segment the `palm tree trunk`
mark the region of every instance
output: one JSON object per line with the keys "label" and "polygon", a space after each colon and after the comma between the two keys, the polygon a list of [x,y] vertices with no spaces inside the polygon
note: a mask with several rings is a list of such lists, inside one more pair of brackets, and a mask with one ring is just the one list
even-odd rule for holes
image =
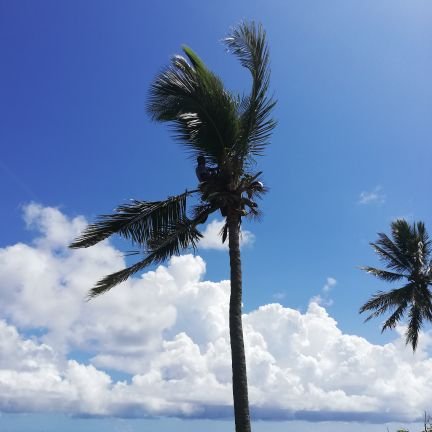
{"label": "palm tree trunk", "polygon": [[251,432],[248,396],[247,376],[242,324],[242,276],[239,237],[240,237],[240,216],[229,214],[227,220],[229,232],[230,277],[231,281],[231,289],[229,315],[230,337],[232,364],[232,379],[236,432]]}

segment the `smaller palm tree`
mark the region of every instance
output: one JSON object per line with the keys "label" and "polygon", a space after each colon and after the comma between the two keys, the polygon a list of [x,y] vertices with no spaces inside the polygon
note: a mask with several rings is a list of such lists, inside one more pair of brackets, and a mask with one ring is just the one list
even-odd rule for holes
{"label": "smaller palm tree", "polygon": [[406,345],[411,344],[414,352],[417,346],[419,333],[425,320],[432,321],[432,294],[430,288],[432,281],[431,239],[430,241],[423,222],[414,222],[411,226],[404,219],[399,219],[391,223],[391,240],[385,233],[379,233],[377,241],[371,245],[382,261],[386,263],[387,270],[383,270],[372,267],[361,267],[367,272],[381,279],[389,282],[404,281],[404,286],[386,292],[380,291],[373,295],[360,309],[360,313],[367,312],[372,312],[365,321],[389,312],[391,314],[383,325],[382,331],[394,328],[403,318],[408,313],[408,325],[406,333]]}

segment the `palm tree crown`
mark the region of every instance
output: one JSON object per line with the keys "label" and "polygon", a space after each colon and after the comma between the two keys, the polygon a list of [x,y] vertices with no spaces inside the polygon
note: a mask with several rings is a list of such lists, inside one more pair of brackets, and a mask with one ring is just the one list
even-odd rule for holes
{"label": "palm tree crown", "polygon": [[[265,32],[261,26],[254,23],[241,23],[223,40],[228,48],[252,74],[252,89],[247,96],[235,95],[224,88],[222,82],[189,47],[182,46],[186,57],[177,55],[172,58],[169,66],[157,76],[150,90],[147,111],[153,120],[171,124],[174,137],[194,156],[203,156],[210,162],[218,166],[219,174],[214,180],[200,184],[198,189],[170,197],[164,201],[153,202],[134,200],[130,203],[119,206],[114,214],[102,215],[81,234],[69,247],[76,248],[89,247],[116,233],[132,241],[146,255],[143,259],[130,267],[107,276],[98,282],[90,292],[89,297],[100,295],[149,265],[162,262],[188,248],[195,248],[202,235],[197,228],[212,213],[220,209],[223,216],[234,215],[240,224],[242,216],[259,216],[259,211],[255,199],[260,197],[266,190],[259,181],[261,172],[254,172],[254,157],[263,154],[276,123],[270,116],[276,101],[267,96],[270,76],[269,55]],[[202,200],[187,212],[187,198],[197,193]],[[226,240],[229,229],[226,223],[222,233],[222,241]]]}
{"label": "palm tree crown", "polygon": [[360,308],[360,314],[367,311],[372,312],[366,320],[379,316],[387,312],[391,313],[383,325],[382,330],[394,328],[401,319],[408,313],[408,325],[406,333],[406,343],[412,345],[413,350],[417,348],[419,332],[425,319],[432,322],[432,295],[430,289],[432,282],[431,242],[429,238],[423,222],[414,223],[410,225],[402,218],[391,223],[391,240],[385,233],[379,233],[377,242],[371,244],[381,260],[385,262],[387,270],[383,270],[370,267],[363,267],[362,269],[381,279],[389,282],[404,281],[404,286],[385,292],[379,291]]}

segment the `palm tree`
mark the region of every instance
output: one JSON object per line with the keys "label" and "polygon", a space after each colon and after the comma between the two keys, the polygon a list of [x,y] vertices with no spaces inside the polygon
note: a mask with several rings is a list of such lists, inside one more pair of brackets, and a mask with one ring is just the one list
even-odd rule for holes
{"label": "palm tree", "polygon": [[408,325],[406,333],[406,345],[411,344],[414,352],[417,346],[419,333],[424,320],[432,321],[432,294],[430,290],[432,279],[431,243],[423,222],[414,223],[410,226],[405,220],[399,219],[391,223],[391,240],[385,233],[379,233],[377,241],[371,245],[382,261],[386,263],[387,271],[370,267],[363,267],[362,269],[387,282],[404,281],[404,286],[385,292],[379,291],[360,308],[360,312],[373,311],[366,320],[379,316],[387,312],[392,312],[383,325],[382,330],[394,328],[401,319],[408,313]]}
{"label": "palm tree", "polygon": [[[130,240],[142,250],[144,257],[132,266],[104,277],[89,293],[89,298],[103,294],[135,273],[152,264],[160,263],[188,248],[195,248],[202,235],[196,227],[206,221],[209,215],[219,210],[226,219],[221,234],[222,243],[228,238],[231,286],[229,320],[232,361],[233,392],[236,432],[247,432],[251,430],[250,423],[246,368],[242,324],[242,277],[239,241],[241,221],[245,217],[255,218],[260,215],[256,200],[266,191],[259,179],[262,173],[255,170],[255,157],[263,154],[276,123],[270,115],[276,103],[268,94],[270,76],[268,47],[263,26],[252,23],[241,23],[223,40],[228,49],[252,75],[252,87],[249,95],[236,95],[226,90],[221,81],[204,63],[190,47],[182,46],[186,57],[174,55],[169,66],[157,76],[151,87],[147,108],[152,120],[170,123],[175,137],[193,157],[203,157],[216,167],[215,174],[199,184],[198,188],[157,202],[135,201],[118,207],[114,214],[101,216],[82,233],[69,247],[75,248],[90,247],[115,233]],[[188,212],[187,201],[194,195],[199,198]]]}

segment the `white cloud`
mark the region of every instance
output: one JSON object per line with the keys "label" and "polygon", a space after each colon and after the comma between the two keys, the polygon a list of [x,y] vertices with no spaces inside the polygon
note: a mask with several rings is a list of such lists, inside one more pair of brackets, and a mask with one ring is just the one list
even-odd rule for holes
{"label": "white cloud", "polygon": [[[39,235],[31,245],[17,244],[0,250],[0,323],[0,411],[59,411],[77,414],[126,416],[163,415],[206,417],[232,415],[232,404],[228,317],[229,285],[228,281],[212,282],[203,280],[206,265],[201,258],[189,255],[173,258],[168,264],[134,278],[101,297],[86,303],[84,298],[88,288],[101,276],[122,267],[124,263],[118,251],[107,242],[86,250],[69,251],[65,246],[84,224],[83,218],[68,219],[57,210],[34,205],[25,213],[29,225],[38,230]],[[380,420],[397,419],[413,420],[432,403],[432,360],[427,357],[427,350],[432,344],[432,334],[423,334],[416,354],[405,348],[402,328],[394,341],[383,346],[373,344],[360,337],[343,333],[324,307],[312,301],[305,313],[275,304],[265,305],[243,316],[252,410],[259,418],[336,419]],[[130,382],[113,380],[104,369],[115,369],[132,374]],[[84,351],[91,359],[88,365],[69,357],[77,350]],[[24,331],[45,329],[43,336],[29,338]],[[337,284],[334,278],[328,278],[323,289]]]}
{"label": "white cloud", "polygon": [[333,300],[329,297],[330,291],[334,288],[337,283],[336,279],[332,277],[327,277],[326,282],[322,288],[321,293],[313,297],[312,296],[311,302],[314,302],[322,306],[332,306],[333,304]]}
{"label": "white cloud", "polygon": [[332,277],[328,277],[325,284],[322,289],[324,293],[327,293],[331,291],[331,290],[337,283],[336,279]]}
{"label": "white cloud", "polygon": [[382,188],[381,186],[377,186],[371,191],[362,191],[359,196],[358,203],[363,205],[370,204],[382,204],[385,202],[386,198],[385,194],[382,192]]}
{"label": "white cloud", "polygon": [[[203,233],[204,237],[200,240],[199,244],[199,248],[206,249],[228,250],[228,238],[225,243],[222,243],[220,233],[225,223],[225,220],[214,220],[207,225]],[[241,229],[240,245],[243,247],[244,246],[253,244],[255,240],[255,235],[251,232],[247,230]]]}

